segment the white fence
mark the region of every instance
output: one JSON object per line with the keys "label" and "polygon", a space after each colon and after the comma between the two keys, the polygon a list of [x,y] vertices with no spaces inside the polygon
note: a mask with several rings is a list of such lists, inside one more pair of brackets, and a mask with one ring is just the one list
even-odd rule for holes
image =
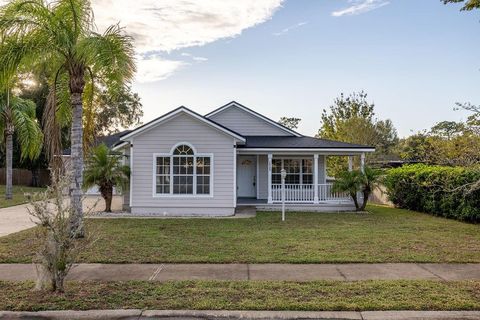
{"label": "white fence", "polygon": [[[315,199],[315,189],[313,184],[285,184],[285,202],[290,203],[314,203]],[[318,184],[318,198],[319,202],[339,202],[352,201],[350,197],[347,193],[339,192],[333,192],[332,188],[333,184]],[[281,187],[282,188],[281,184],[272,184],[272,200],[275,204],[282,201]]]}

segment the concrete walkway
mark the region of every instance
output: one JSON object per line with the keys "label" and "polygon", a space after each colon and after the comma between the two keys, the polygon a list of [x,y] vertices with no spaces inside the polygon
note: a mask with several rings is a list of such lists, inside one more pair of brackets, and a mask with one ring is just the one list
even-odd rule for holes
{"label": "concrete walkway", "polygon": [[[24,204],[0,209],[0,237],[27,229],[33,227],[35,225],[28,211],[28,205]],[[104,210],[104,203],[101,199],[99,202],[100,197],[94,196],[87,196],[84,200],[84,206],[85,210],[94,207],[93,211],[99,211]],[[115,196],[112,202],[112,210],[122,210],[122,200],[120,196]]]}
{"label": "concrete walkway", "polygon": [[62,311],[18,312],[0,311],[0,319],[54,319],[58,320],[87,319],[119,320],[168,319],[184,320],[205,319],[227,320],[230,319],[256,320],[265,319],[297,320],[301,319],[306,320],[312,319],[349,320],[410,320],[414,319],[421,320],[453,320],[480,319],[480,311],[366,311],[362,312],[356,311],[255,311],[212,311],[190,310],[150,310],[128,309],[126,310],[112,310]]}
{"label": "concrete walkway", "polygon": [[[331,280],[347,281],[368,280],[441,280],[445,281],[466,280],[480,280],[480,264],[435,264],[400,263],[396,264],[79,264],[72,269],[67,280],[122,281],[134,280],[155,281],[186,280],[275,280],[298,281]],[[15,281],[34,280],[36,274],[34,264],[0,264],[0,280]]]}

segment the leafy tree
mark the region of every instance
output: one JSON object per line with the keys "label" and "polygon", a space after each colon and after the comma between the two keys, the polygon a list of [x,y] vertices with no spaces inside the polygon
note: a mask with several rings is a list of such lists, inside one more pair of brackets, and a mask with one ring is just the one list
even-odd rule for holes
{"label": "leafy tree", "polygon": [[479,9],[480,7],[480,0],[441,0],[444,4],[453,3],[463,3],[463,6],[461,10],[464,10],[469,11],[475,9]]}
{"label": "leafy tree", "polygon": [[[47,61],[55,70],[52,82],[52,93],[50,106],[54,109],[49,113],[51,120],[62,114],[71,120],[71,157],[73,172],[71,191],[71,200],[75,213],[71,216],[72,229],[83,229],[83,216],[81,199],[83,180],[83,98],[92,96],[95,80],[100,79],[110,89],[122,87],[133,76],[135,69],[132,39],[123,33],[118,25],[111,26],[102,34],[96,33],[91,5],[89,1],[81,0],[58,0],[51,2],[39,0],[14,0],[0,8],[0,30],[14,42],[0,58],[0,66],[10,66],[19,60],[26,65],[38,61]],[[49,135],[46,142],[51,143],[54,139]]]}
{"label": "leafy tree", "polygon": [[[374,111],[375,105],[367,101],[367,95],[364,91],[346,96],[342,93],[328,109],[324,109],[321,118],[322,124],[317,136],[321,138],[342,141],[352,143],[374,146],[376,150],[375,154],[371,157],[380,157],[388,155],[392,153],[398,141],[397,132],[390,120],[376,120]],[[332,158],[328,158],[328,165],[329,173],[335,175],[346,169],[347,163],[345,158],[338,157]]]}
{"label": "leafy tree", "polygon": [[139,95],[136,93],[131,92],[130,87],[123,87],[117,92],[111,92],[107,90],[98,91],[99,93],[96,103],[95,112],[94,129],[97,136],[101,133],[104,135],[112,134],[117,132],[122,128],[127,128],[133,126],[138,125],[143,115],[142,104]]}
{"label": "leafy tree", "polygon": [[104,143],[92,149],[92,153],[88,159],[86,169],[84,175],[84,188],[88,188],[97,185],[106,205],[105,211],[110,213],[114,187],[120,188],[125,187],[128,182],[130,172],[130,168],[127,166],[122,164],[122,156],[117,154],[112,154]]}
{"label": "leafy tree", "polygon": [[452,166],[470,166],[480,162],[480,136],[477,124],[473,119],[466,122],[456,122],[444,121],[436,124],[428,131],[421,132],[404,139],[399,143],[398,150],[399,154],[403,159],[416,162],[421,162],[429,164],[436,164]]}
{"label": "leafy tree", "polygon": [[288,128],[293,130],[298,128],[298,126],[302,119],[293,117],[281,117],[278,123]]}

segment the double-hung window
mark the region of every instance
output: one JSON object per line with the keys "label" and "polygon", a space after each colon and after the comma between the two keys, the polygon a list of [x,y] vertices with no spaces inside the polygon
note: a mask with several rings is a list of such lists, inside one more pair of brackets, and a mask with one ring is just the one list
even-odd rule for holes
{"label": "double-hung window", "polygon": [[187,144],[182,144],[174,149],[171,155],[164,155],[155,157],[156,166],[155,191],[157,195],[209,195],[211,192],[211,171],[212,161],[211,156],[201,155],[196,155],[193,148]]}

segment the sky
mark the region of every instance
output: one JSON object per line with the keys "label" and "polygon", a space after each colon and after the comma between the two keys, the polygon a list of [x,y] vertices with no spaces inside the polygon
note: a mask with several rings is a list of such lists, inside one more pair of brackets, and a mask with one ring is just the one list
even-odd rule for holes
{"label": "sky", "polygon": [[445,5],[439,0],[211,0],[92,0],[98,30],[118,21],[135,40],[138,68],[138,72],[132,87],[140,95],[144,108],[144,123],[182,105],[204,114],[233,100],[241,103],[275,120],[283,116],[302,118],[298,131],[306,135],[315,135],[320,126],[322,110],[329,107],[337,96],[363,90],[374,104],[378,119],[391,119],[402,137],[430,127],[436,122],[446,120],[464,121],[469,113],[454,110],[456,101],[480,103],[480,40],[480,11],[460,12],[460,5]]}

